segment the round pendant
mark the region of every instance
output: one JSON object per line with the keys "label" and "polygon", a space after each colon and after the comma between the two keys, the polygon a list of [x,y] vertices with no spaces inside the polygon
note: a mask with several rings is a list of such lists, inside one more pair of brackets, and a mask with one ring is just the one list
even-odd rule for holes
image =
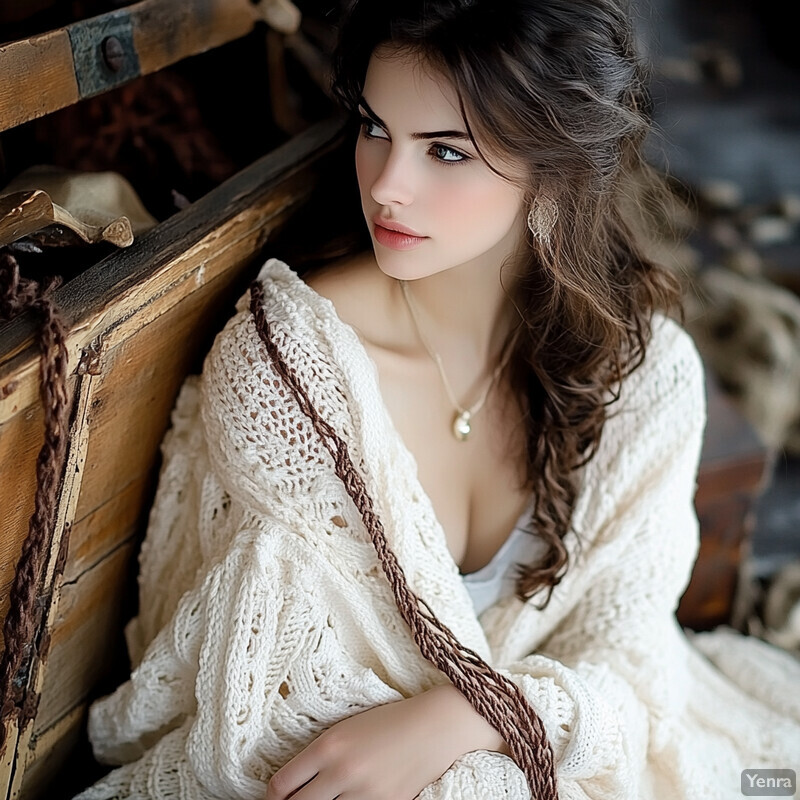
{"label": "round pendant", "polygon": [[465,441],[468,437],[471,431],[470,418],[471,416],[469,410],[458,413],[458,411],[454,416],[452,428],[453,433],[457,440],[461,441]]}

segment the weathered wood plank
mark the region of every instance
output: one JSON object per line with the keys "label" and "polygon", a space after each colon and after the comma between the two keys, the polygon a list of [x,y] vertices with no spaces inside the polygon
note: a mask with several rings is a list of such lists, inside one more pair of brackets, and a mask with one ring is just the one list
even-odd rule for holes
{"label": "weathered wood plank", "polygon": [[142,74],[148,74],[190,56],[209,50],[246,35],[252,30],[259,16],[251,0],[182,0],[181,4],[169,0],[151,0],[128,7],[134,21],[134,33]]}
{"label": "weathered wood plank", "polygon": [[[136,4],[33,37],[0,46],[0,132],[123,84],[136,77],[154,72],[188,57],[216,47],[246,35],[252,30],[258,18],[257,12],[250,0],[183,0],[179,3],[168,0],[144,0]],[[122,42],[123,68],[117,71],[106,68],[101,54],[103,42],[108,35],[114,35]]]}
{"label": "weathered wood plank", "polygon": [[52,797],[60,775],[69,762],[72,752],[80,742],[86,713],[86,704],[81,704],[48,729],[35,737],[34,744],[35,751],[31,757],[29,766],[26,770],[17,800],[37,800],[42,797]]}
{"label": "weathered wood plank", "polygon": [[[88,405],[92,390],[92,375],[80,376],[76,384],[65,462],[62,467],[61,479],[56,500],[56,512],[49,550],[45,554],[44,567],[41,574],[39,604],[42,609],[42,627],[35,639],[35,647],[27,676],[26,697],[39,698],[44,684],[45,666],[48,660],[51,641],[50,637],[59,604],[61,581],[69,534],[68,530],[73,520],[81,485],[89,433],[86,422]],[[31,717],[19,719],[16,745],[17,763],[10,789],[11,799],[17,796],[24,774],[24,766],[30,753],[30,744],[34,729],[36,709]]]}
{"label": "weathered wood plank", "polygon": [[[27,534],[29,520],[34,510],[34,497],[36,486],[36,459],[44,440],[44,417],[42,408],[38,405],[27,408],[12,421],[0,425],[0,529],[3,533],[0,537],[0,619],[4,619],[8,610],[9,594],[23,539]],[[0,646],[2,646],[2,630],[0,626]]]}
{"label": "weathered wood plank", "polygon": [[6,797],[13,777],[14,770],[17,765],[16,752],[16,747],[18,739],[18,730],[16,724],[10,723],[7,729],[7,738],[5,746],[0,752],[0,797]]}
{"label": "weathered wood plank", "polygon": [[120,616],[125,598],[133,587],[127,582],[129,566],[137,545],[135,539],[129,539],[93,568],[84,573],[75,582],[63,585],[58,609],[52,630],[51,646],[34,730],[37,735],[45,730],[87,698],[97,681],[106,674],[122,623]]}
{"label": "weathered wood plank", "polygon": [[72,62],[72,55],[68,33],[63,29],[45,33],[34,38],[0,46],[0,72],[3,76],[0,86],[0,131],[10,128],[76,102],[80,98]]}
{"label": "weathered wood plank", "polygon": [[74,524],[70,538],[69,554],[63,577],[63,583],[72,583],[78,580],[82,574],[92,568],[110,552],[116,549],[138,531],[144,524],[154,482],[153,476],[148,474],[141,476],[127,484],[122,491]]}

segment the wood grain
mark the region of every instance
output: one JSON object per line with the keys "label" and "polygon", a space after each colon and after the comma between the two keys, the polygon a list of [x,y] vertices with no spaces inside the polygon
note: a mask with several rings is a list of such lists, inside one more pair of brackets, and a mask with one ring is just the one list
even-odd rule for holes
{"label": "wood grain", "polygon": [[51,646],[34,730],[37,737],[87,698],[100,678],[106,674],[114,655],[112,649],[117,642],[122,623],[121,610],[126,605],[124,599],[134,587],[128,581],[129,569],[137,544],[133,537],[115,549],[93,568],[83,573],[77,581],[63,584],[57,615],[52,632]]}
{"label": "wood grain", "polygon": [[80,743],[83,734],[86,714],[86,704],[81,704],[52,726],[38,735],[35,741],[35,752],[25,773],[23,782],[17,800],[35,800],[53,797],[61,781],[60,777],[64,769],[68,767],[73,752]]}
{"label": "wood grain", "polygon": [[0,74],[3,78],[0,82],[0,132],[79,101],[79,92],[72,62],[72,53],[68,33],[61,29],[32,38],[0,46]]}
{"label": "wood grain", "polygon": [[244,36],[252,30],[258,17],[253,5],[249,0],[184,0],[180,3],[163,0],[150,0],[127,7],[133,19],[134,33],[142,74],[150,73],[190,56],[203,52]]}
{"label": "wood grain", "polygon": [[[9,593],[24,539],[28,531],[29,520],[34,511],[34,498],[36,487],[36,459],[44,440],[44,416],[41,408],[36,404],[15,417],[14,421],[0,424],[0,529],[4,533],[0,537],[0,619],[4,619],[8,609]],[[2,628],[0,628],[0,646],[2,646]]]}

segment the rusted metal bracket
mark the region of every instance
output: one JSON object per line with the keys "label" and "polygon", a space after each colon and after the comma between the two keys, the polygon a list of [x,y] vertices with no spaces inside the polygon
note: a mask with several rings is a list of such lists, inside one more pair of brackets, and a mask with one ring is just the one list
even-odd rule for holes
{"label": "rusted metal bracket", "polygon": [[96,95],[140,76],[141,72],[139,59],[134,40],[131,16],[127,10],[122,9],[70,25],[66,27],[70,42],[80,99]]}

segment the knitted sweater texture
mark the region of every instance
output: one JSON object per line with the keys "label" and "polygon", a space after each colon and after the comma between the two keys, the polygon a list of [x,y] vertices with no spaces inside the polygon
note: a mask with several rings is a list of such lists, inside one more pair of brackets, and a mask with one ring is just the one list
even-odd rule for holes
{"label": "knitted sweater texture", "polygon": [[[503,597],[477,617],[432,506],[418,479],[416,462],[396,431],[380,393],[377,369],[352,328],[339,319],[332,303],[303,282],[286,264],[272,258],[259,271],[271,333],[285,361],[298,375],[319,415],[345,440],[410,586],[464,644],[517,684],[542,719],[555,754],[560,798],[603,800],[731,800],[739,796],[742,769],[800,767],[800,662],[782,650],[724,627],[702,634],[682,630],[674,615],[698,552],[698,526],[693,500],[705,419],[703,368],[691,338],[672,320],[657,316],[645,362],[624,381],[594,458],[583,469],[572,529],[566,538],[571,567],[543,612],[513,596]],[[421,655],[404,623],[365,527],[318,436],[267,357],[250,311],[248,291],[215,341],[199,376],[189,376],[181,389],[164,442],[159,484],[140,556],[140,612],[125,628],[133,674],[114,693],[93,703],[88,731],[97,759],[116,767],[78,799],[151,798],[162,800],[261,799],[270,776],[334,723],[367,709],[418,694],[448,679]],[[531,797],[522,772],[511,758],[496,752],[466,753],[419,795],[420,800],[526,800]]]}

